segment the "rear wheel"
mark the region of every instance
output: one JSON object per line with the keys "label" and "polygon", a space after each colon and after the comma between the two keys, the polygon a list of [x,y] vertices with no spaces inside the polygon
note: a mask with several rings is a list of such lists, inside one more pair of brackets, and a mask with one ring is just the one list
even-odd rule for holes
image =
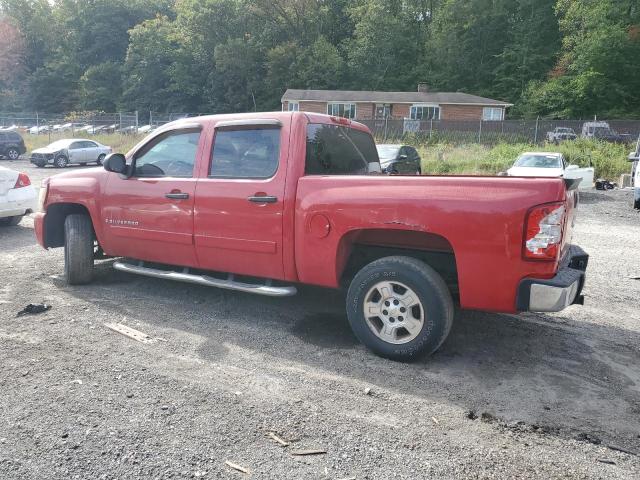
{"label": "rear wheel", "polygon": [[25,215],[19,215],[17,216],[13,216],[0,219],[0,226],[17,226],[21,221],[24,216]]}
{"label": "rear wheel", "polygon": [[17,149],[13,148],[9,148],[6,153],[8,158],[11,160],[16,160],[20,157],[20,153]]}
{"label": "rear wheel", "polygon": [[63,168],[67,166],[68,164],[68,160],[66,156],[61,154],[55,157],[54,162],[55,167],[59,168]]}
{"label": "rear wheel", "polygon": [[351,327],[360,341],[376,354],[390,359],[404,361],[411,360],[436,351],[446,339],[452,326],[454,310],[451,295],[445,283],[438,273],[423,262],[409,257],[395,256],[376,260],[360,270],[351,283],[347,296],[347,312]]}
{"label": "rear wheel", "polygon": [[66,282],[71,285],[76,285],[89,283],[92,279],[94,262],[94,234],[90,216],[81,214],[73,214],[66,217],[64,226],[65,230],[64,261]]}

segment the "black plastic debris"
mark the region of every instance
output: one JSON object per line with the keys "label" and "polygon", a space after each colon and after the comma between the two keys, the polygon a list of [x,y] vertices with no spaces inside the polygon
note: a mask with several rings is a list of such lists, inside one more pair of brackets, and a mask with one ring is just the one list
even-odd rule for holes
{"label": "black plastic debris", "polygon": [[597,179],[595,183],[595,186],[597,190],[613,190],[617,185],[617,184],[604,179]]}
{"label": "black plastic debris", "polygon": [[50,310],[53,306],[43,303],[39,304],[29,304],[22,310],[17,313],[18,317],[26,315],[33,315],[42,313]]}

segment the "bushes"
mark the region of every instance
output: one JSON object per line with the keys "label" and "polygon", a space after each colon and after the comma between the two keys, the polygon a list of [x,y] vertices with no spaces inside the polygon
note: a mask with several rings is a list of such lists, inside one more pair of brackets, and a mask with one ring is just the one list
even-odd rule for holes
{"label": "bushes", "polygon": [[508,144],[500,143],[492,147],[477,144],[455,145],[444,143],[423,144],[417,147],[422,159],[422,171],[427,174],[461,174],[494,175],[509,168],[520,154],[526,151],[550,151],[563,153],[569,163],[585,167],[591,166],[595,167],[595,176],[615,180],[622,174],[630,172],[630,165],[626,158],[631,148],[630,146],[580,139],[575,141],[562,143],[558,145],[548,144],[544,146],[538,146],[525,143]]}

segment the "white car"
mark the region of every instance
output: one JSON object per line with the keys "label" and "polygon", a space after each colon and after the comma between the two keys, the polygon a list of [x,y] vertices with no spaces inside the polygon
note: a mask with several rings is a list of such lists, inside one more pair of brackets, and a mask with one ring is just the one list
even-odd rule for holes
{"label": "white car", "polygon": [[25,215],[34,211],[36,207],[37,196],[35,188],[31,184],[29,177],[25,174],[4,167],[0,167],[0,226],[4,226],[17,225]]}
{"label": "white car", "polygon": [[565,158],[561,153],[551,152],[525,152],[519,156],[512,167],[507,171],[507,175],[511,176],[530,177],[562,177],[568,179],[582,179],[578,188],[592,188],[594,183],[594,168],[590,167],[582,168],[576,165],[569,165]]}
{"label": "white car", "polygon": [[94,163],[101,165],[106,155],[112,152],[111,147],[103,145],[93,140],[81,139],[65,139],[56,141],[45,147],[38,149],[32,151],[30,161],[38,167],[43,167],[48,164],[51,164],[58,168],[63,168],[72,163],[84,165],[88,163]]}

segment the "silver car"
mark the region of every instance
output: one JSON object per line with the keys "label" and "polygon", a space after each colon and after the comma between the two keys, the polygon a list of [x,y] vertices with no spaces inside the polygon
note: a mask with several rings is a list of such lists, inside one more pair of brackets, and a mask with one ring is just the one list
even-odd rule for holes
{"label": "silver car", "polygon": [[94,163],[101,165],[106,155],[112,152],[111,147],[106,146],[92,140],[80,139],[66,139],[56,141],[45,147],[38,149],[32,151],[30,161],[38,167],[43,167],[49,163],[58,168],[63,168],[70,164],[76,164],[85,165],[88,163]]}

